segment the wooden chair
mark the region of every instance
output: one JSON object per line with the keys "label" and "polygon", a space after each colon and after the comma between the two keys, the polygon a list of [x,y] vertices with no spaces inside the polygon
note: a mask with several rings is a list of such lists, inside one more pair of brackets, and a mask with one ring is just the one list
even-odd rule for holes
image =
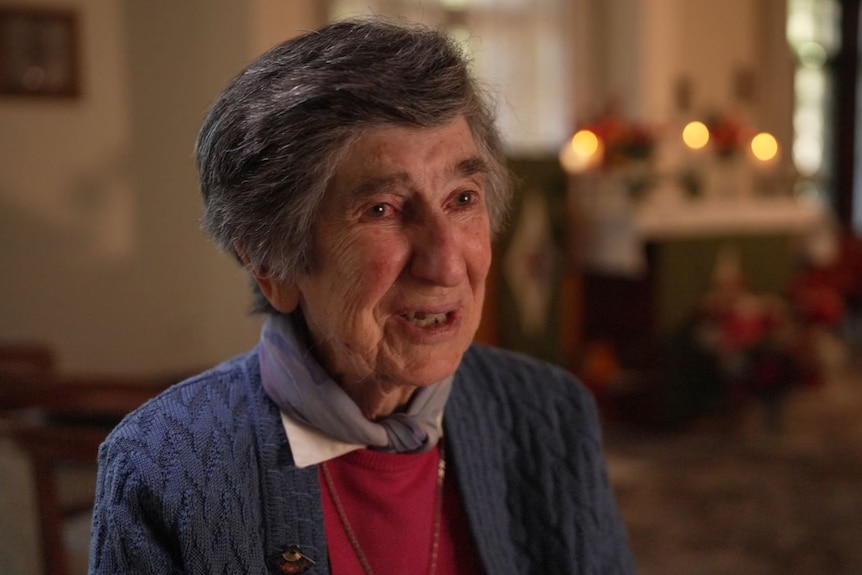
{"label": "wooden chair", "polygon": [[0,343],[0,377],[5,373],[13,372],[38,373],[46,373],[52,371],[55,365],[55,357],[50,348],[37,344],[22,343],[18,344]]}
{"label": "wooden chair", "polygon": [[0,345],[0,416],[3,422],[0,432],[5,432],[26,455],[31,463],[38,508],[38,523],[43,575],[70,575],[69,556],[64,544],[63,527],[67,519],[92,507],[92,500],[68,503],[59,496],[58,467],[67,464],[95,465],[99,446],[110,431],[125,415],[185,375],[172,375],[149,378],[61,376],[54,369],[53,355],[48,349],[37,346],[20,346]]}

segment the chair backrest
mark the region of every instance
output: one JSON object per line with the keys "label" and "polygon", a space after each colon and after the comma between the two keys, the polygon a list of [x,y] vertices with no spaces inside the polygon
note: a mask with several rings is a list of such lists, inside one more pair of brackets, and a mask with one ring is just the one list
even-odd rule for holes
{"label": "chair backrest", "polygon": [[9,372],[50,372],[55,368],[56,362],[55,354],[48,346],[37,344],[22,343],[0,342],[0,373]]}
{"label": "chair backrest", "polygon": [[0,414],[17,409],[32,407],[38,404],[41,400],[39,389],[46,384],[54,381],[56,377],[55,369],[56,365],[55,355],[51,348],[44,345],[23,343],[0,342]]}

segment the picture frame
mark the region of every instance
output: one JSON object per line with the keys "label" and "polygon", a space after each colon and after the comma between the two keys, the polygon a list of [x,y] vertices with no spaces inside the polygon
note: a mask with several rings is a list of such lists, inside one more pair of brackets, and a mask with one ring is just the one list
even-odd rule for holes
{"label": "picture frame", "polygon": [[78,47],[79,41],[78,16],[75,10],[62,8],[0,7],[0,96],[74,98],[80,95],[80,69]]}

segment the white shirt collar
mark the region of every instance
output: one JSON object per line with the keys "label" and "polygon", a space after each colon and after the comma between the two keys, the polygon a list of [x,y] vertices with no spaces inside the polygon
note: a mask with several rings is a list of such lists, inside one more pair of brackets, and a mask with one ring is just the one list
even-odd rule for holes
{"label": "white shirt collar", "polygon": [[[333,438],[305,424],[290,417],[282,411],[280,413],[282,422],[291,450],[295,465],[300,468],[316,465],[354,451],[366,448],[366,445],[346,443]],[[437,426],[442,429],[442,423],[443,413],[438,416]]]}
{"label": "white shirt collar", "polygon": [[345,443],[331,437],[292,418],[281,411],[281,418],[296,466],[302,468],[318,464],[356,450],[365,448],[366,445]]}

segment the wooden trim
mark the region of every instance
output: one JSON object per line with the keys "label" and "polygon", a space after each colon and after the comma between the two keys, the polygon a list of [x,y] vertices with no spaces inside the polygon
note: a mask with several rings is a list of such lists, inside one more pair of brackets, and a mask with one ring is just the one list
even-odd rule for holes
{"label": "wooden trim", "polygon": [[80,95],[81,89],[80,75],[81,71],[79,48],[79,20],[77,12],[73,9],[28,7],[0,7],[0,95],[26,97],[74,98]]}
{"label": "wooden trim", "polygon": [[859,30],[860,0],[841,0],[841,47],[834,60],[835,99],[832,121],[834,132],[834,175],[835,209],[837,217],[843,229],[848,230],[852,229],[854,194],[854,183],[857,118],[857,92],[859,57]]}

